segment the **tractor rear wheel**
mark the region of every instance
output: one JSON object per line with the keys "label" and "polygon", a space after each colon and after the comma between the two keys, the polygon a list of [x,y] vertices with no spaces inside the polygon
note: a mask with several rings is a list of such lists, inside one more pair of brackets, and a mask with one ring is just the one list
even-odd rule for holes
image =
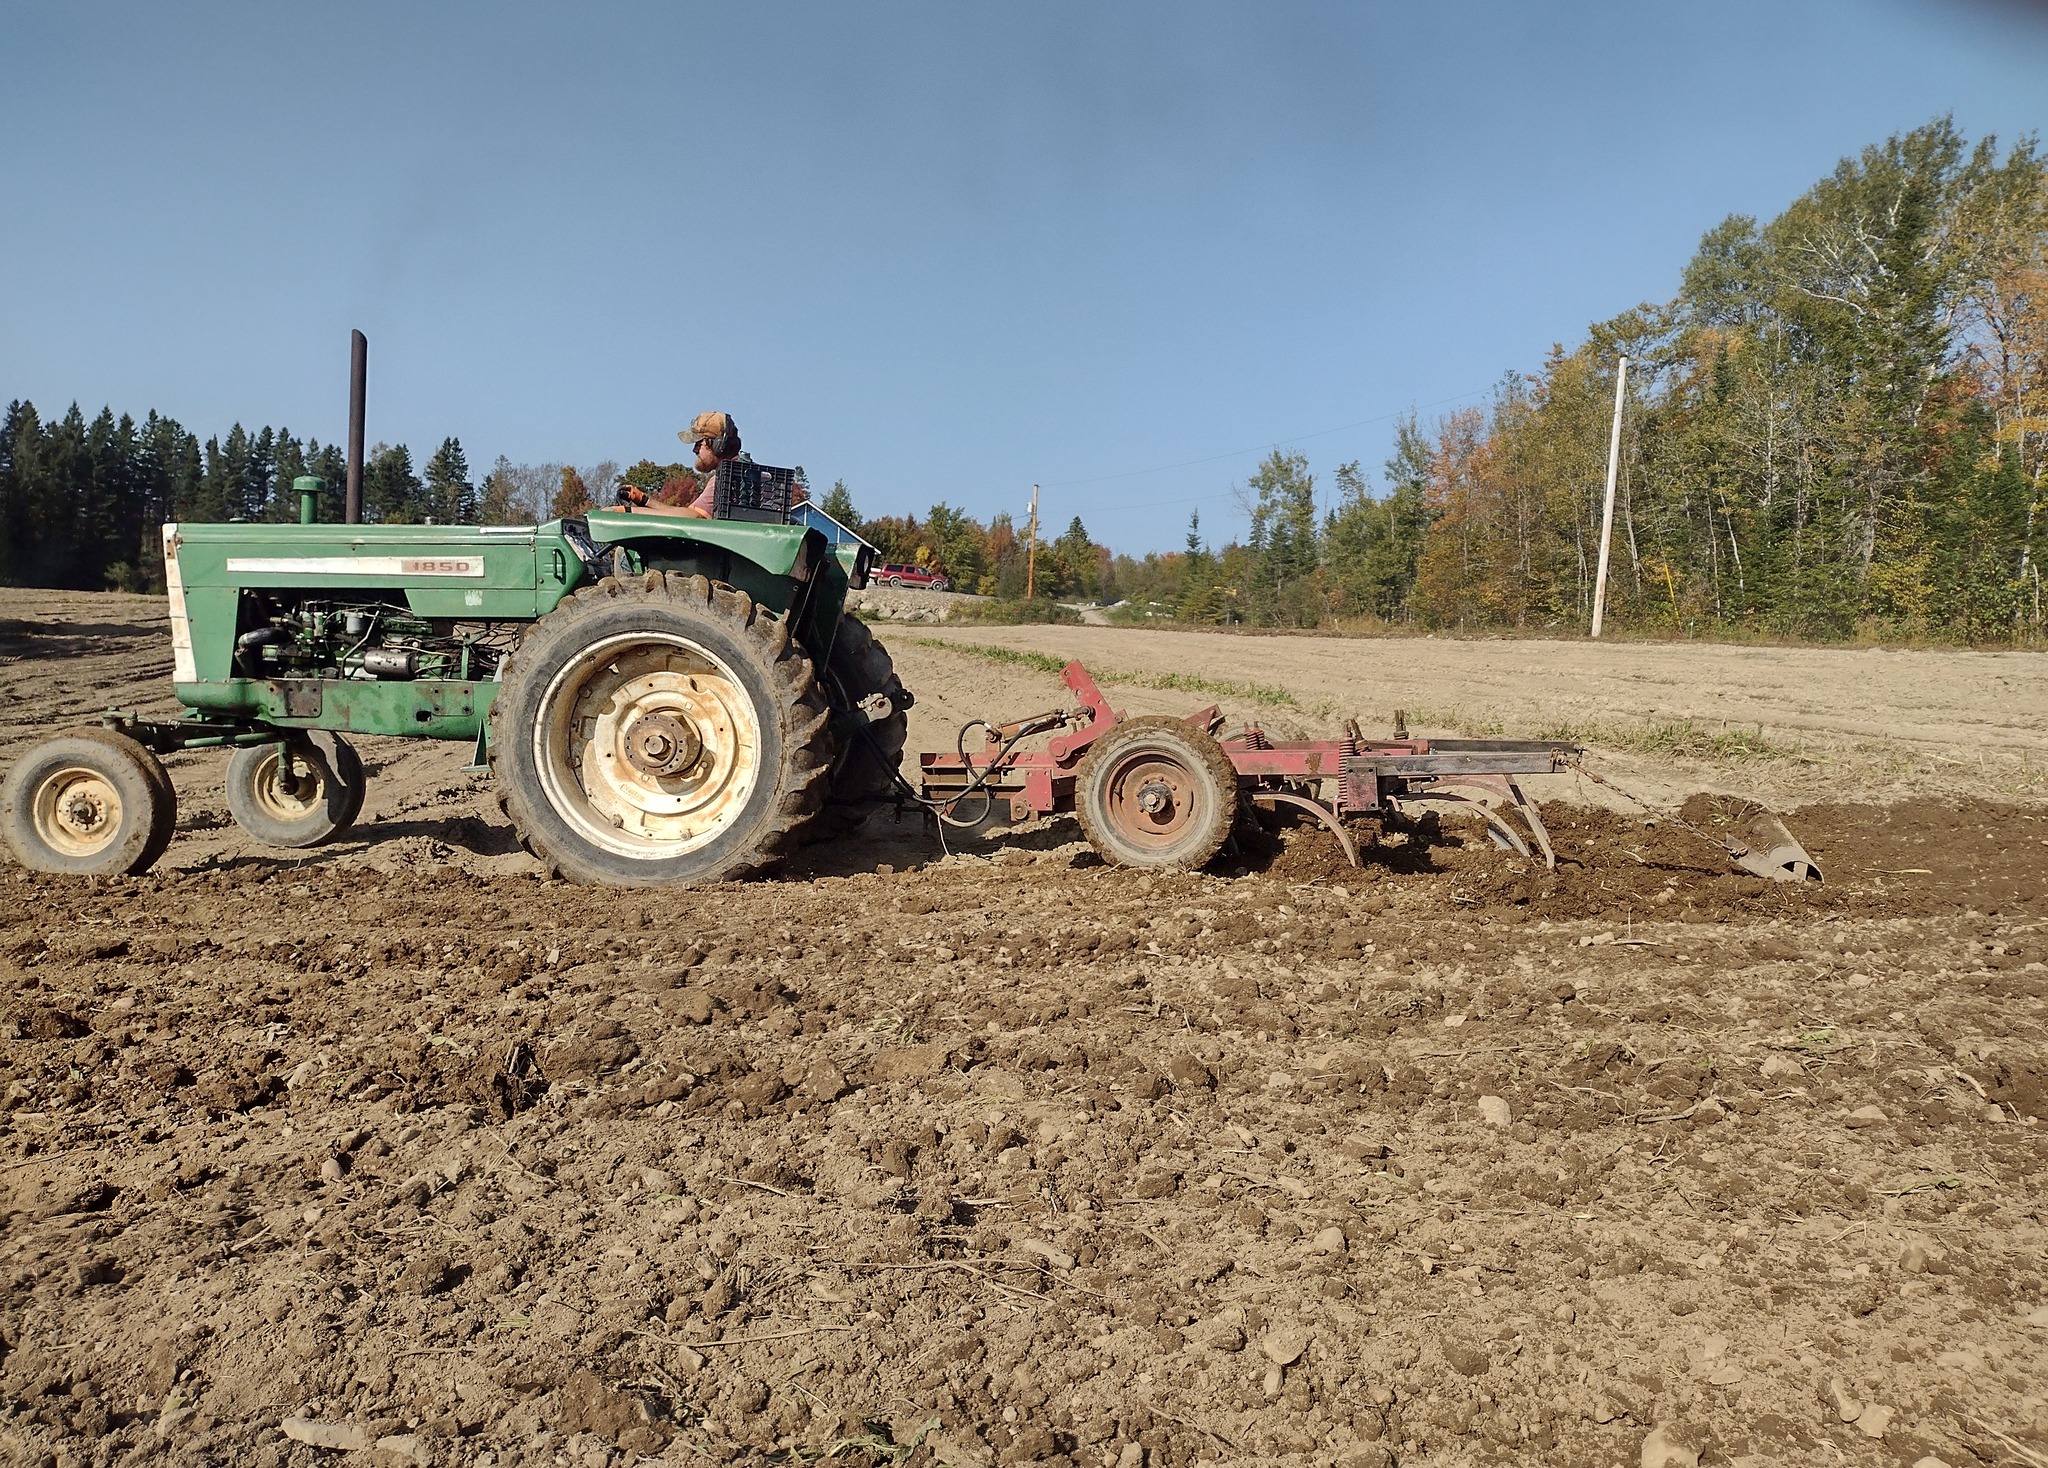
{"label": "tractor rear wheel", "polygon": [[152,752],[129,737],[107,728],[80,728],[33,745],[14,765],[0,791],[0,832],[20,863],[34,871],[81,876],[136,875],[148,869],[168,846],[176,820],[176,796],[162,764]]}
{"label": "tractor rear wheel", "polygon": [[268,845],[290,848],[314,848],[346,832],[360,814],[366,795],[366,778],[359,755],[338,733],[314,729],[295,739],[292,778],[284,777],[283,742],[238,748],[230,759],[226,784],[227,801],[234,820],[253,838]]}
{"label": "tractor rear wheel", "polygon": [[503,669],[501,690],[491,709],[490,746],[500,803],[524,843],[557,875],[581,882],[641,886],[713,882],[752,874],[784,858],[823,804],[833,755],[826,700],[807,654],[791,637],[787,623],[730,587],[699,576],[651,572],[632,578],[608,577],[573,594],[533,626]]}
{"label": "tractor rear wheel", "polygon": [[1088,840],[1105,861],[1133,867],[1195,869],[1205,864],[1219,851],[1232,830],[1238,807],[1238,776],[1228,756],[1208,733],[1174,716],[1147,716],[1123,720],[1095,741],[1076,771],[1076,810]]}
{"label": "tractor rear wheel", "polygon": [[[895,793],[895,781],[907,739],[907,713],[913,701],[898,676],[886,648],[860,619],[850,613],[843,615],[827,666],[845,710],[865,721],[865,739],[856,733],[843,752],[832,782],[831,801],[836,806],[856,806],[886,800]],[[889,709],[878,718],[868,718],[875,699],[886,700]]]}

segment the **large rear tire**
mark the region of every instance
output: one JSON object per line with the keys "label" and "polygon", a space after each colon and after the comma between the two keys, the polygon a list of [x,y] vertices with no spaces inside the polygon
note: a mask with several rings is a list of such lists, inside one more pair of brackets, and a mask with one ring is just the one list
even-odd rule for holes
{"label": "large rear tire", "polygon": [[129,737],[107,728],[81,728],[57,735],[30,748],[14,765],[0,789],[0,832],[20,863],[34,871],[79,876],[135,875],[147,870],[167,849],[176,821],[176,795],[165,769],[153,753]]}
{"label": "large rear tire", "polygon": [[556,875],[583,882],[641,887],[712,882],[753,874],[786,857],[823,803],[833,756],[826,701],[806,651],[790,637],[787,623],[736,590],[701,577],[653,572],[634,578],[608,577],[575,593],[532,627],[503,669],[501,690],[490,711],[491,758],[501,805],[523,841]]}
{"label": "large rear tire", "polygon": [[1213,737],[1182,719],[1169,716],[1145,716],[1122,721],[1094,742],[1076,771],[1076,810],[1088,841],[1106,861],[1131,867],[1195,869],[1207,863],[1221,848],[1234,826],[1239,799],[1235,767]]}
{"label": "large rear tire", "polygon": [[234,820],[253,838],[268,845],[298,849],[317,847],[348,831],[360,814],[366,795],[366,779],[360,757],[341,735],[325,730],[306,730],[293,757],[294,777],[287,781],[282,774],[283,742],[238,748],[230,759],[226,784],[227,803]]}
{"label": "large rear tire", "polygon": [[[827,666],[843,705],[852,717],[865,719],[865,739],[856,733],[844,749],[831,786],[832,805],[855,807],[887,800],[895,794],[895,782],[907,739],[907,712],[914,702],[896,672],[886,648],[860,619],[850,613],[843,615]],[[876,698],[887,700],[889,711],[879,718],[868,718]]]}

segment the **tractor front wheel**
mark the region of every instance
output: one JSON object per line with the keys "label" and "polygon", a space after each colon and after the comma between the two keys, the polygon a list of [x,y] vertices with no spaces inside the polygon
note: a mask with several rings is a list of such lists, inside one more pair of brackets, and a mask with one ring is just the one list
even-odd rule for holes
{"label": "tractor front wheel", "polygon": [[525,844],[557,875],[588,883],[641,886],[712,882],[756,873],[787,855],[824,802],[833,753],[824,694],[807,653],[791,637],[787,623],[733,588],[696,576],[651,572],[632,578],[608,577],[575,593],[534,626],[502,671],[503,687],[491,710],[491,754],[501,804]]}
{"label": "tractor front wheel", "polygon": [[359,815],[366,796],[366,778],[359,755],[340,735],[321,729],[293,737],[292,758],[287,776],[283,742],[238,748],[230,759],[225,789],[232,818],[253,838],[270,846],[310,849],[347,832]]}
{"label": "tractor front wheel", "polygon": [[1147,868],[1197,869],[1216,855],[1231,832],[1238,807],[1238,776],[1227,754],[1206,731],[1171,716],[1147,716],[1122,721],[1096,740],[1077,769],[1076,810],[1088,840],[1099,854],[1114,864]]}
{"label": "tractor front wheel", "polygon": [[79,876],[135,875],[147,870],[168,846],[176,820],[176,795],[160,760],[141,744],[109,728],[81,728],[53,737],[30,748],[15,764],[0,789],[0,832],[19,862],[34,871]]}

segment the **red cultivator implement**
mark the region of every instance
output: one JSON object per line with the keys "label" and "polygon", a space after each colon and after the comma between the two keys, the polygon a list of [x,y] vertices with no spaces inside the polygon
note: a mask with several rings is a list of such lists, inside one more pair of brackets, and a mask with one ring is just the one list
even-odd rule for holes
{"label": "red cultivator implement", "polygon": [[[1516,781],[1518,776],[1554,774],[1578,766],[1583,747],[1558,740],[1420,739],[1408,736],[1398,713],[1392,740],[1367,740],[1353,720],[1336,740],[1275,741],[1251,723],[1233,740],[1216,738],[1224,719],[1214,705],[1187,716],[1124,717],[1112,708],[1078,660],[1062,674],[1079,703],[998,726],[979,721],[962,728],[954,754],[922,754],[922,801],[951,825],[978,825],[1001,799],[1013,820],[1073,811],[1098,854],[1122,866],[1194,868],[1206,863],[1228,841],[1241,806],[1300,810],[1330,829],[1354,867],[1360,855],[1345,818],[1401,816],[1409,806],[1451,802],[1482,820],[1496,844],[1554,868],[1556,857],[1540,814]],[[1717,836],[1677,820],[1753,874],[1780,881],[1820,880],[1819,868],[1777,817],[1751,805],[1733,834]],[[1043,749],[1020,751],[1023,740],[1054,734]],[[981,748],[970,750],[968,734],[981,729]]]}
{"label": "red cultivator implement", "polygon": [[[1003,725],[971,724],[963,729],[956,754],[922,755],[923,796],[960,825],[963,807],[978,820],[1003,799],[1013,820],[1068,811],[1076,812],[1092,845],[1107,860],[1130,866],[1194,868],[1210,860],[1228,839],[1241,804],[1303,811],[1331,830],[1354,866],[1360,857],[1344,818],[1397,816],[1405,805],[1452,801],[1480,817],[1498,844],[1554,866],[1556,859],[1539,813],[1517,784],[1516,776],[1560,772],[1583,751],[1570,742],[1538,740],[1434,740],[1411,738],[1399,726],[1392,741],[1367,740],[1353,721],[1338,740],[1277,742],[1250,724],[1237,739],[1218,740],[1223,715],[1213,706],[1185,717],[1121,717],[1078,661],[1066,665],[1063,678],[1080,703]],[[1023,739],[1056,733],[1043,750],[1018,751]],[[967,734],[981,728],[983,748],[969,749]]]}

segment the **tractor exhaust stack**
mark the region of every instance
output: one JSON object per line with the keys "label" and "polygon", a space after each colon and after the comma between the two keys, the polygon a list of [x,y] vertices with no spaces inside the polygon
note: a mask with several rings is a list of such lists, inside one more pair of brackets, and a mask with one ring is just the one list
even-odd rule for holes
{"label": "tractor exhaust stack", "polygon": [[367,361],[367,339],[360,330],[352,330],[349,434],[344,505],[344,522],[353,525],[361,522]]}

